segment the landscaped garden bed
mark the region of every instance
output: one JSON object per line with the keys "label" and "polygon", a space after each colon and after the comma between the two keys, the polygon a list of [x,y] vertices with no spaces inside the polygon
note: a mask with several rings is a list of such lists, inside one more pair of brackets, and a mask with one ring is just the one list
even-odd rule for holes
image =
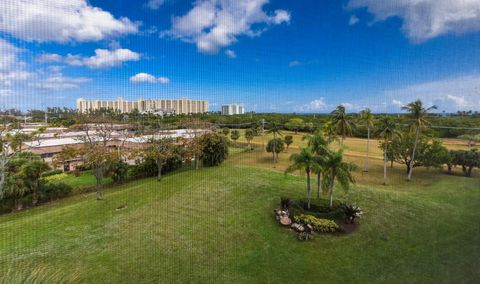
{"label": "landscaped garden bed", "polygon": [[355,205],[341,203],[334,201],[331,208],[328,200],[322,199],[318,199],[311,202],[309,207],[307,200],[300,199],[298,200],[292,200],[288,198],[281,198],[280,207],[274,210],[275,217],[279,224],[289,228],[297,233],[298,239],[303,240],[307,240],[312,239],[314,234],[326,234],[339,235],[351,233],[357,231],[359,224],[355,221],[362,216],[363,212],[361,208]]}

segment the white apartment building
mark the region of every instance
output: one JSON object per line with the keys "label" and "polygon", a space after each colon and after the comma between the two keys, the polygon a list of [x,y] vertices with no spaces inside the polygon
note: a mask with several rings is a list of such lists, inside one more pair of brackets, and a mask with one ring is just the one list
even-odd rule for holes
{"label": "white apartment building", "polygon": [[87,113],[91,111],[102,109],[110,109],[124,113],[129,113],[136,109],[140,112],[155,109],[174,109],[176,114],[189,114],[204,113],[208,112],[208,101],[200,100],[191,100],[185,97],[175,100],[164,99],[158,100],[147,100],[139,99],[136,101],[130,101],[124,100],[121,96],[116,100],[88,100],[81,98],[77,99],[76,106],[77,111],[81,113]]}
{"label": "white apartment building", "polygon": [[223,105],[221,108],[221,114],[224,115],[233,115],[244,114],[245,112],[245,111],[244,107],[238,104],[229,104],[227,105]]}

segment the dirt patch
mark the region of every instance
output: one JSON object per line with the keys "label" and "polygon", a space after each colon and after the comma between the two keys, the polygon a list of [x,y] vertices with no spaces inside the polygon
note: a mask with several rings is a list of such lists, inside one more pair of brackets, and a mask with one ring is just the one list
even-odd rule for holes
{"label": "dirt patch", "polygon": [[350,234],[354,233],[358,231],[360,227],[360,225],[356,223],[347,223],[342,225],[343,230],[343,234]]}

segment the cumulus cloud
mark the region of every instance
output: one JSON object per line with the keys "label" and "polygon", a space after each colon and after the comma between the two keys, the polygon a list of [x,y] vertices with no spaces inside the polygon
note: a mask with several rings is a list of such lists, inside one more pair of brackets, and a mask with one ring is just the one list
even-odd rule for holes
{"label": "cumulus cloud", "polygon": [[88,57],[83,57],[79,55],[74,55],[70,54],[63,56],[56,54],[45,54],[40,56],[37,60],[44,62],[54,63],[62,62],[68,65],[73,66],[85,66],[91,69],[102,69],[114,67],[119,66],[128,61],[137,61],[140,59],[141,55],[128,49],[119,48],[114,50],[100,49],[95,49],[95,55]]}
{"label": "cumulus cloud", "polygon": [[480,110],[480,75],[468,75],[460,77],[412,85],[401,89],[387,91],[385,95],[391,106],[397,111],[407,103],[415,100],[420,99],[427,105],[437,105],[439,110],[451,111],[464,110]]}
{"label": "cumulus cloud", "polygon": [[163,5],[165,1],[163,0],[150,0],[144,5],[148,8],[153,10],[157,10]]}
{"label": "cumulus cloud", "polygon": [[236,53],[232,50],[229,49],[225,51],[225,55],[232,59],[237,57]]}
{"label": "cumulus cloud", "polygon": [[351,26],[355,25],[359,22],[359,18],[357,16],[353,15],[350,17],[349,24]]}
{"label": "cumulus cloud", "polygon": [[138,24],[131,21],[127,18],[116,18],[111,14],[99,8],[91,6],[86,0],[79,0],[57,1],[53,0],[41,1],[17,0],[2,0],[0,3],[0,31],[6,33],[10,34],[17,38],[28,41],[49,42],[64,42],[77,41],[82,42],[103,40],[104,39],[110,37],[134,33],[138,32]]}
{"label": "cumulus cloud", "polygon": [[170,79],[166,77],[156,77],[150,74],[146,73],[138,73],[130,78],[130,82],[133,83],[157,83],[166,84],[170,83]]}
{"label": "cumulus cloud", "polygon": [[374,15],[376,21],[382,21],[392,17],[400,17],[403,21],[402,29],[409,39],[415,42],[422,42],[440,35],[451,33],[456,34],[460,34],[471,31],[480,31],[480,0],[398,0],[394,1],[376,0],[350,0],[348,6],[353,9],[360,8],[366,8],[370,13]]}
{"label": "cumulus cloud", "polygon": [[25,69],[26,64],[18,57],[23,51],[10,43],[0,38],[0,86],[10,87],[16,82],[20,81],[24,81],[28,79],[33,75]]}
{"label": "cumulus cloud", "polygon": [[184,15],[172,18],[172,25],[171,29],[163,34],[191,43],[196,44],[198,50],[203,53],[210,54],[216,54],[222,48],[230,45],[236,42],[238,37],[244,35],[252,37],[260,35],[265,30],[267,26],[289,23],[290,19],[290,13],[284,10],[278,10],[268,14],[263,10],[263,6],[269,2],[269,0],[246,0],[242,1],[232,0],[200,0],[193,3],[193,8]]}
{"label": "cumulus cloud", "polygon": [[328,107],[327,102],[326,104],[325,99],[326,98],[322,97],[321,98],[313,100],[310,102],[306,104],[295,108],[295,110],[300,112],[319,111],[325,111]]}

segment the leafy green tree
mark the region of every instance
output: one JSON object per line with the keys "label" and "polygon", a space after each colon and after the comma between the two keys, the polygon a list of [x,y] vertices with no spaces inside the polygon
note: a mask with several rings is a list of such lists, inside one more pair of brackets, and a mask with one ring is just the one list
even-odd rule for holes
{"label": "leafy green tree", "polygon": [[[380,118],[378,125],[377,136],[383,140],[383,147],[381,146],[383,150],[384,154],[384,185],[388,184],[387,183],[387,167],[388,155],[390,148],[390,144],[392,140],[401,136],[401,133],[397,129],[397,125],[392,117],[385,115]],[[391,159],[394,160],[393,153]]]}
{"label": "leafy green tree", "polygon": [[23,179],[25,185],[29,190],[32,194],[32,206],[36,206],[38,202],[39,198],[38,191],[41,185],[41,174],[49,170],[50,168],[47,163],[46,163],[40,159],[34,159],[27,162],[20,167],[20,174]]}
{"label": "leafy green tree", "polygon": [[285,125],[285,127],[290,130],[293,130],[297,135],[298,131],[304,127],[304,123],[303,119],[299,118],[291,118]]}
{"label": "leafy green tree", "polygon": [[369,108],[367,108],[360,113],[360,121],[365,124],[365,125],[367,129],[367,139],[366,154],[366,158],[364,167],[364,171],[368,173],[369,167],[369,163],[370,143],[370,138],[371,130],[374,128],[375,120],[374,116]]}
{"label": "leafy green tree", "polygon": [[356,164],[349,163],[343,162],[343,150],[335,151],[330,151],[326,152],[325,163],[325,170],[326,178],[328,178],[330,206],[331,209],[333,205],[333,194],[335,181],[337,180],[343,189],[348,190],[351,183],[355,183],[355,180],[351,172],[357,168]]}
{"label": "leafy green tree", "polygon": [[254,129],[247,129],[245,132],[245,139],[246,139],[248,144],[248,148],[250,149],[252,148],[251,146],[251,142],[254,138],[256,135],[256,133]]}
{"label": "leafy green tree", "polygon": [[320,198],[320,194],[322,185],[321,179],[324,171],[325,160],[324,156],[328,150],[329,141],[324,138],[322,131],[317,131],[312,135],[306,136],[302,139],[308,139],[308,145],[313,151],[316,156],[317,164],[313,171],[317,174],[317,198]]}
{"label": "leafy green tree", "polygon": [[307,177],[307,194],[308,204],[307,206],[310,210],[311,198],[311,174],[313,170],[317,167],[317,161],[311,148],[308,147],[301,150],[300,154],[292,154],[290,158],[292,164],[287,168],[286,173],[292,172],[296,170],[305,170]]}
{"label": "leafy green tree", "polygon": [[83,160],[84,166],[91,169],[96,181],[96,200],[103,200],[102,184],[102,180],[111,173],[112,167],[119,158],[117,152],[113,151],[99,143],[85,143],[83,148],[80,150],[80,154]]}
{"label": "leafy green tree", "polygon": [[289,147],[293,142],[293,136],[289,135],[287,135],[286,137],[285,135],[284,141],[287,146],[287,149],[289,149]]}
{"label": "leafy green tree", "polygon": [[274,121],[269,124],[269,127],[267,131],[267,134],[272,134],[274,138],[267,143],[272,146],[271,151],[268,151],[268,144],[267,147],[267,152],[272,152],[273,154],[273,163],[275,164],[277,160],[276,158],[277,154],[284,150],[282,149],[280,152],[277,148],[276,150],[277,145],[279,146],[284,144],[283,140],[277,140],[277,135],[282,137],[282,126],[277,122]]}
{"label": "leafy green tree", "polygon": [[402,108],[402,109],[407,111],[410,115],[410,116],[413,121],[412,125],[410,125],[414,128],[415,134],[415,138],[411,156],[412,156],[411,163],[412,163],[409,167],[409,171],[407,175],[407,180],[411,180],[411,177],[413,172],[415,157],[419,140],[421,130],[431,125],[426,119],[426,118],[430,110],[437,109],[435,105],[428,108],[424,108],[423,104],[420,99],[410,103]]}
{"label": "leafy green tree", "polygon": [[231,132],[231,136],[230,138],[235,142],[240,138],[240,134],[239,130],[234,130]]}
{"label": "leafy green tree", "polygon": [[347,115],[345,107],[343,105],[339,105],[331,114],[332,114],[331,120],[332,124],[332,128],[335,133],[339,135],[341,135],[341,142],[343,146],[344,142],[344,141],[346,137],[348,137],[352,136],[352,128],[354,127],[354,123],[351,117]]}
{"label": "leafy green tree", "polygon": [[202,148],[202,152],[200,158],[205,166],[209,167],[216,166],[220,165],[228,156],[228,142],[224,136],[221,136],[214,133],[209,133],[200,137],[199,142]]}
{"label": "leafy green tree", "polygon": [[283,151],[285,147],[284,140],[280,138],[273,138],[275,139],[271,139],[267,144],[266,149],[267,152],[272,153],[273,162],[274,164],[277,162],[278,158],[278,154],[282,152]]}
{"label": "leafy green tree", "polygon": [[162,172],[163,168],[166,164],[169,159],[174,158],[175,154],[174,150],[175,146],[175,142],[172,138],[158,139],[154,137],[148,141],[146,146],[143,150],[143,157],[147,159],[149,158],[155,161],[157,168],[157,180],[160,181],[162,180]]}
{"label": "leafy green tree", "polygon": [[224,127],[222,130],[222,132],[224,136],[228,136],[230,133],[230,129],[228,127]]}

